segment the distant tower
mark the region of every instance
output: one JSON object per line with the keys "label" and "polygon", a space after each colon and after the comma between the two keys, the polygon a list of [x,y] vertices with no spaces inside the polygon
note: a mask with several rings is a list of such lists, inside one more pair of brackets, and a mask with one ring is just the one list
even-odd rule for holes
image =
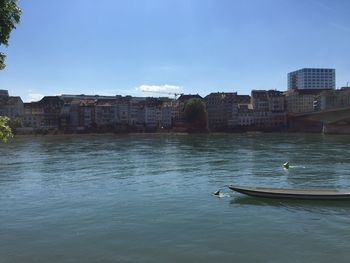
{"label": "distant tower", "polygon": [[292,90],[315,89],[335,89],[336,85],[335,80],[336,80],[335,73],[335,69],[321,68],[305,68],[288,73],[288,90]]}

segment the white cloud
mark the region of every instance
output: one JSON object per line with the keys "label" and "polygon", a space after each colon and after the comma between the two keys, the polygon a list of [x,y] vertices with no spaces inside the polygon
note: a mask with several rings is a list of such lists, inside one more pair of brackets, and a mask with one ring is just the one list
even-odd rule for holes
{"label": "white cloud", "polygon": [[136,90],[144,92],[164,93],[177,93],[181,92],[182,87],[174,85],[167,85],[169,84],[161,85],[148,85],[144,84],[140,86],[136,89]]}
{"label": "white cloud", "polygon": [[42,99],[44,96],[43,94],[35,93],[29,93],[27,99],[28,102],[38,101]]}

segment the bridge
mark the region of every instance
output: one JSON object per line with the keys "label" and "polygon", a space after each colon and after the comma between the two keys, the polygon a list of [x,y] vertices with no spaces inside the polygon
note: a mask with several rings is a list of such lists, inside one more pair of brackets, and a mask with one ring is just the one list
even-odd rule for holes
{"label": "bridge", "polygon": [[341,133],[350,134],[350,105],[349,107],[328,109],[329,110],[316,111],[304,113],[290,113],[289,115],[290,125],[296,130],[304,131],[304,127],[306,131],[318,131],[326,133]]}
{"label": "bridge", "polygon": [[350,107],[346,107],[344,108],[339,108],[320,111],[316,111],[304,113],[293,113],[289,114],[289,117],[294,118],[300,119],[301,120],[318,121],[322,122],[326,124],[329,124],[341,122],[346,122],[350,123]]}

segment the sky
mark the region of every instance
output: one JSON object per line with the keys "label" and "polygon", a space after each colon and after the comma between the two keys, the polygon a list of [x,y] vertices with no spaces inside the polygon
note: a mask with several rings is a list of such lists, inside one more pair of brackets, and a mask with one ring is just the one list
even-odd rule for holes
{"label": "sky", "polygon": [[39,100],[42,96],[68,94],[155,96],[164,96],[164,94],[148,92],[153,91],[207,95],[212,92],[237,92],[242,95],[250,93],[252,89],[275,89],[283,91],[287,89],[287,73],[305,67],[335,68],[337,87],[345,86],[350,79],[350,1],[346,0],[130,0],[62,0],[58,1],[38,0],[19,0],[18,4],[22,11],[21,22],[11,34],[9,46],[0,48],[7,56],[5,70],[0,71],[0,89],[8,89],[11,96],[19,96],[26,102]]}

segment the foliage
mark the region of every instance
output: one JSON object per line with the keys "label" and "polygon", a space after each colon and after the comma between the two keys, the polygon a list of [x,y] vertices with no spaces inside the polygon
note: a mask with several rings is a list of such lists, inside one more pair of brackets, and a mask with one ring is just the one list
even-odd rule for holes
{"label": "foliage", "polygon": [[198,128],[206,128],[207,124],[207,113],[205,104],[202,100],[197,98],[193,98],[193,99],[188,100],[185,105],[184,113],[186,121],[191,124],[197,127]]}
{"label": "foliage", "polygon": [[[15,28],[16,28],[15,25],[20,22],[21,9],[17,7],[17,0],[0,0],[0,46],[3,45],[8,46],[8,43],[11,31]],[[0,70],[5,68],[5,63],[4,63],[6,55],[4,53],[0,52]]]}
{"label": "foliage", "polygon": [[9,123],[9,119],[8,117],[0,116],[0,140],[4,141],[5,142],[10,138],[14,137],[13,136],[11,129],[8,124]]}
{"label": "foliage", "polygon": [[20,117],[17,117],[13,119],[10,119],[9,123],[8,121],[8,126],[10,127],[12,131],[15,131],[17,128],[22,127],[22,122]]}

